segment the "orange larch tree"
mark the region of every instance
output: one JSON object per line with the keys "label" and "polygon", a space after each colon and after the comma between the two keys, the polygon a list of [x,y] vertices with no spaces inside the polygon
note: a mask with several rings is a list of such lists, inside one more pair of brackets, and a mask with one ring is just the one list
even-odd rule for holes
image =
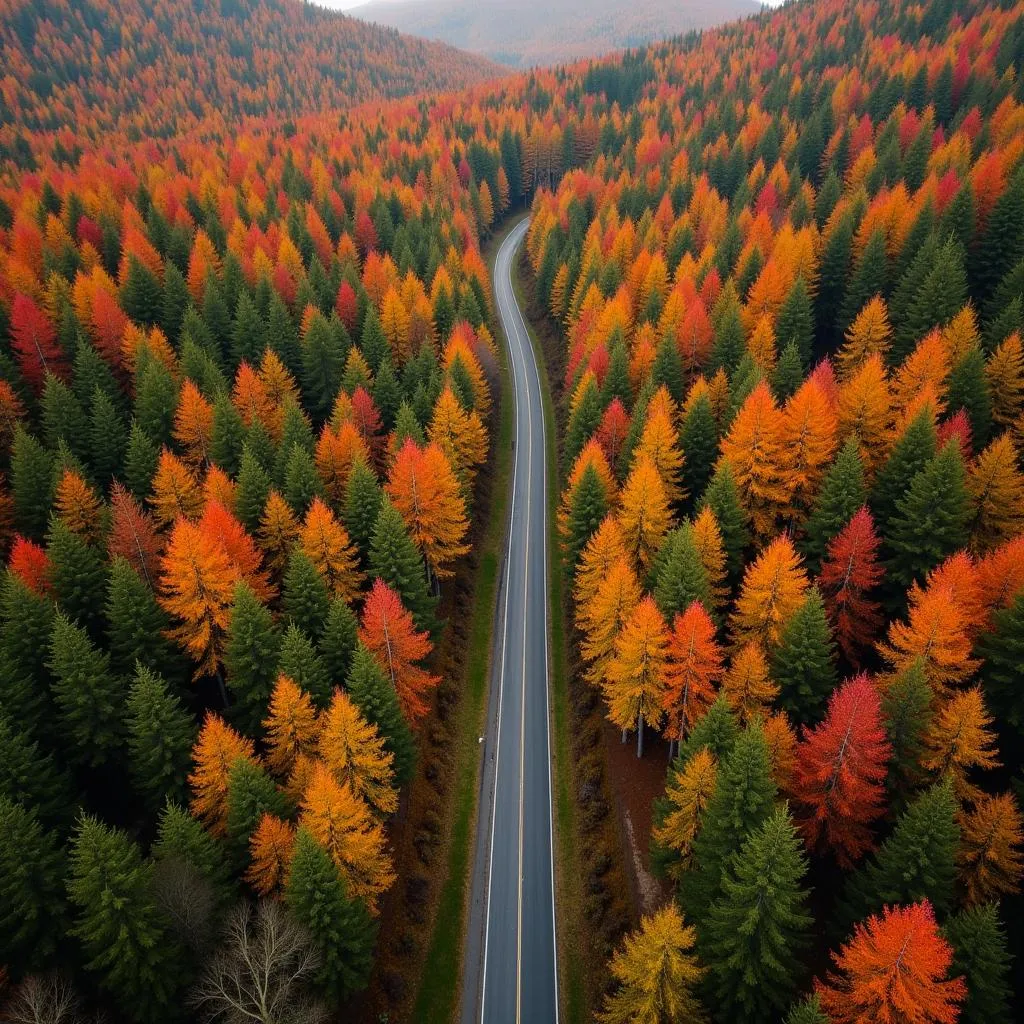
{"label": "orange larch tree", "polygon": [[722,682],[722,691],[731,708],[745,725],[756,716],[762,716],[778,694],[780,688],[770,679],[768,663],[761,643],[755,639],[746,642],[735,651]]}
{"label": "orange larch tree", "polygon": [[201,514],[203,507],[203,495],[197,478],[191,469],[168,449],[164,448],[161,453],[152,485],[153,489],[149,500],[155,519],[160,526],[168,526],[180,517],[195,519]]}
{"label": "orange larch tree", "polygon": [[716,639],[716,626],[700,601],[693,601],[682,613],[675,616],[669,636],[662,694],[662,708],[667,717],[665,733],[669,739],[681,742],[697,720],[701,717],[714,701],[716,683],[723,673],[723,660],[721,648]]}
{"label": "orange larch tree", "polygon": [[267,760],[272,771],[283,778],[291,772],[298,757],[314,750],[319,732],[316,711],[310,697],[288,676],[281,674],[277,679],[270,700],[264,726],[266,730]]}
{"label": "orange larch tree", "polygon": [[314,498],[307,512],[299,538],[300,546],[324,580],[333,596],[351,605],[357,596],[363,577],[358,565],[358,555],[350,540],[348,533],[321,499]]}
{"label": "orange larch tree", "polygon": [[746,570],[742,587],[731,622],[736,643],[757,639],[769,648],[777,644],[785,627],[792,615],[803,602],[808,584],[807,574],[789,538],[785,535],[775,538]]}
{"label": "orange larch tree", "polygon": [[961,840],[957,855],[960,881],[965,890],[968,903],[975,904],[997,900],[1003,896],[1019,892],[1024,865],[1024,831],[1021,814],[1013,794],[1008,792],[1003,794],[988,795],[979,800],[973,808],[963,812],[961,820]]}
{"label": "orange larch tree", "polygon": [[250,838],[250,864],[245,874],[245,880],[259,896],[268,896],[278,891],[287,876],[294,849],[296,830],[294,825],[265,811]]}
{"label": "orange larch tree", "polygon": [[978,769],[990,769],[1000,766],[995,750],[995,736],[990,727],[994,719],[986,712],[980,686],[965,691],[955,692],[941,704],[924,737],[924,755],[921,766],[940,777],[951,779],[955,793],[960,800],[974,803],[981,795],[981,791],[970,779],[968,773]]}
{"label": "orange larch tree", "polygon": [[641,587],[627,557],[619,556],[612,564],[601,581],[592,600],[577,609],[584,637],[581,647],[582,656],[589,663],[586,675],[588,680],[595,685],[602,685],[607,673],[608,666],[614,654],[617,638],[642,597]]}
{"label": "orange larch tree", "polygon": [[227,802],[230,770],[237,760],[241,759],[256,763],[253,741],[235,731],[216,714],[208,712],[193,750],[194,767],[188,779],[192,790],[191,811],[217,836],[226,836]]}

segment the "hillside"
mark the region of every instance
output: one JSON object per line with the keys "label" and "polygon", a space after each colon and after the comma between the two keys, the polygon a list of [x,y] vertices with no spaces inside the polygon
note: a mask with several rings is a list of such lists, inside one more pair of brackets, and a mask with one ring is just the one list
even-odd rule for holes
{"label": "hillside", "polygon": [[760,5],[754,0],[640,0],[625,5],[621,0],[555,0],[540,4],[523,3],[518,0],[375,0],[350,10],[355,17],[456,46],[513,67],[544,65],[598,55],[718,24],[755,13]]}
{"label": "hillside", "polygon": [[[496,73],[488,62],[438,43],[416,39],[296,0],[82,0],[71,4],[55,0],[1,0],[0,5],[0,61],[5,71],[0,95],[0,124],[17,123],[27,128],[71,131],[76,141],[117,128],[137,138],[161,136],[210,119],[231,123],[245,116],[294,117],[317,110],[347,107],[357,102],[427,91],[450,91]],[[5,127],[0,143],[10,153],[13,141]]]}

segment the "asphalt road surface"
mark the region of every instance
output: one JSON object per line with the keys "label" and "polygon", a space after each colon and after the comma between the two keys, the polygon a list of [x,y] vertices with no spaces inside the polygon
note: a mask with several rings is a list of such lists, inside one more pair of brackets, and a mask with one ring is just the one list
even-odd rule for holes
{"label": "asphalt road surface", "polygon": [[486,734],[481,742],[483,766],[462,994],[462,1024],[558,1024],[558,1004],[552,845],[552,800],[549,722],[546,482],[545,435],[539,373],[527,329],[512,288],[510,271],[529,222],[524,219],[505,239],[495,260],[494,297],[507,341],[515,396],[514,452],[511,507],[505,559],[498,596]]}

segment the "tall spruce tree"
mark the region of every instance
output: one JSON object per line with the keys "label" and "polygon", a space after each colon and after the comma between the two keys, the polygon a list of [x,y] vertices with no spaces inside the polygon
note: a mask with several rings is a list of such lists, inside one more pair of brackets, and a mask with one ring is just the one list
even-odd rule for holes
{"label": "tall spruce tree", "polygon": [[821,595],[816,587],[811,587],[803,603],[792,616],[783,631],[779,644],[772,654],[771,677],[780,689],[778,702],[794,722],[809,725],[815,724],[822,716],[828,700],[838,681],[835,663],[835,648]]}

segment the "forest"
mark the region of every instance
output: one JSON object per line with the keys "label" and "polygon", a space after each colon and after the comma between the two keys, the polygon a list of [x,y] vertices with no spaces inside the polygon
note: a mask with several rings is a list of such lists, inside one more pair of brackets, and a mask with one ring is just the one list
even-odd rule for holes
{"label": "forest", "polygon": [[[554,391],[560,484],[557,532],[567,576],[572,715],[602,717],[660,782],[643,851],[662,898],[648,913],[628,904],[622,844],[611,841],[617,769],[599,727],[578,730],[570,772],[592,1008],[603,1022],[1011,1022],[1021,1013],[1012,973],[1022,950],[1024,652],[1024,4],[1018,0],[803,0],[740,22],[601,59],[498,78],[487,62],[285,0],[139,0],[113,5],[3,0],[0,24],[0,636],[0,1005],[10,1021],[371,1020],[362,997],[384,952],[401,950],[411,882],[395,849],[418,781],[436,782],[444,673],[438,652],[457,635],[452,609],[473,568],[474,514],[490,483],[501,375],[486,245],[511,214],[530,210],[522,274]],[[383,989],[393,1012],[406,1008],[411,977]]]}

